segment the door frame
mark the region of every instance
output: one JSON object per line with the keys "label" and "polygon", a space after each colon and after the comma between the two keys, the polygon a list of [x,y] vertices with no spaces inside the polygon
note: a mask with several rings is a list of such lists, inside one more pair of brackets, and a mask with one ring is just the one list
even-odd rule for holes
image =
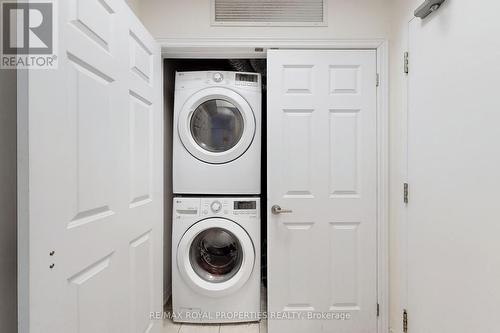
{"label": "door frame", "polygon": [[379,78],[379,83],[377,91],[377,294],[380,312],[378,318],[378,333],[384,333],[389,331],[389,140],[389,43],[387,39],[291,39],[260,37],[244,37],[240,38],[228,37],[221,37],[217,38],[160,38],[156,41],[162,46],[162,58],[267,58],[266,49],[325,49],[336,50],[355,49],[376,50],[377,64],[377,71]]}

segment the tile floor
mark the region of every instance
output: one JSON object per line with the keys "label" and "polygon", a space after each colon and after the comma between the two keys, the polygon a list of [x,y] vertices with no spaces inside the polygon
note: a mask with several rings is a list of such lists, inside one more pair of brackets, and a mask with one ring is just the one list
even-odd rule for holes
{"label": "tile floor", "polygon": [[[262,320],[258,323],[224,324],[195,324],[175,323],[168,319],[163,320],[163,328],[162,333],[267,333],[267,320]],[[261,311],[266,311],[267,307],[266,293],[265,288],[262,288],[261,293]],[[165,312],[171,312],[171,301],[166,305]]]}

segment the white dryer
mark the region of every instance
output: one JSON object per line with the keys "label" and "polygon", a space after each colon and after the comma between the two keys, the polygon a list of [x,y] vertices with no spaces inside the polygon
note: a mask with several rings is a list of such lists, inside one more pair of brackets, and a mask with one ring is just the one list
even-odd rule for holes
{"label": "white dryer", "polygon": [[175,197],[173,204],[172,254],[172,288],[173,320],[180,322],[207,323],[241,322],[258,321],[260,314],[260,281],[261,277],[260,260],[260,199],[252,197],[244,198],[189,198]]}
{"label": "white dryer", "polygon": [[173,139],[173,192],[177,194],[228,194],[261,194],[261,74],[253,73],[225,72],[202,71],[204,72],[178,72],[176,76],[175,89]]}

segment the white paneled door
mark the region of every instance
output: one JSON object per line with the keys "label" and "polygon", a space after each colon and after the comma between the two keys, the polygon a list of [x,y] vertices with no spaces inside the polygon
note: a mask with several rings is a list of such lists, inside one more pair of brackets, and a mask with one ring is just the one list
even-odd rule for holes
{"label": "white paneled door", "polygon": [[150,311],[162,311],[163,159],[162,71],[159,47],[122,0],[58,0],[59,42],[59,68],[55,70],[34,70],[20,73],[19,153],[20,205],[19,250],[19,301],[20,333],[51,333],[158,332],[162,324],[150,320]]}
{"label": "white paneled door", "polygon": [[352,333],[372,333],[377,331],[377,228],[376,73],[376,50],[271,50],[268,54],[268,221],[268,285],[269,333],[333,332]]}

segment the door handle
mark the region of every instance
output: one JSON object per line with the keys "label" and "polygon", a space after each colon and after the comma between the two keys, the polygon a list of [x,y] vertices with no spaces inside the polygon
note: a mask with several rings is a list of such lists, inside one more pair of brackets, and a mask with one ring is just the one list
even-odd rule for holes
{"label": "door handle", "polygon": [[284,213],[292,213],[293,211],[289,209],[283,209],[278,205],[273,205],[271,208],[271,212],[275,215],[281,214]]}

